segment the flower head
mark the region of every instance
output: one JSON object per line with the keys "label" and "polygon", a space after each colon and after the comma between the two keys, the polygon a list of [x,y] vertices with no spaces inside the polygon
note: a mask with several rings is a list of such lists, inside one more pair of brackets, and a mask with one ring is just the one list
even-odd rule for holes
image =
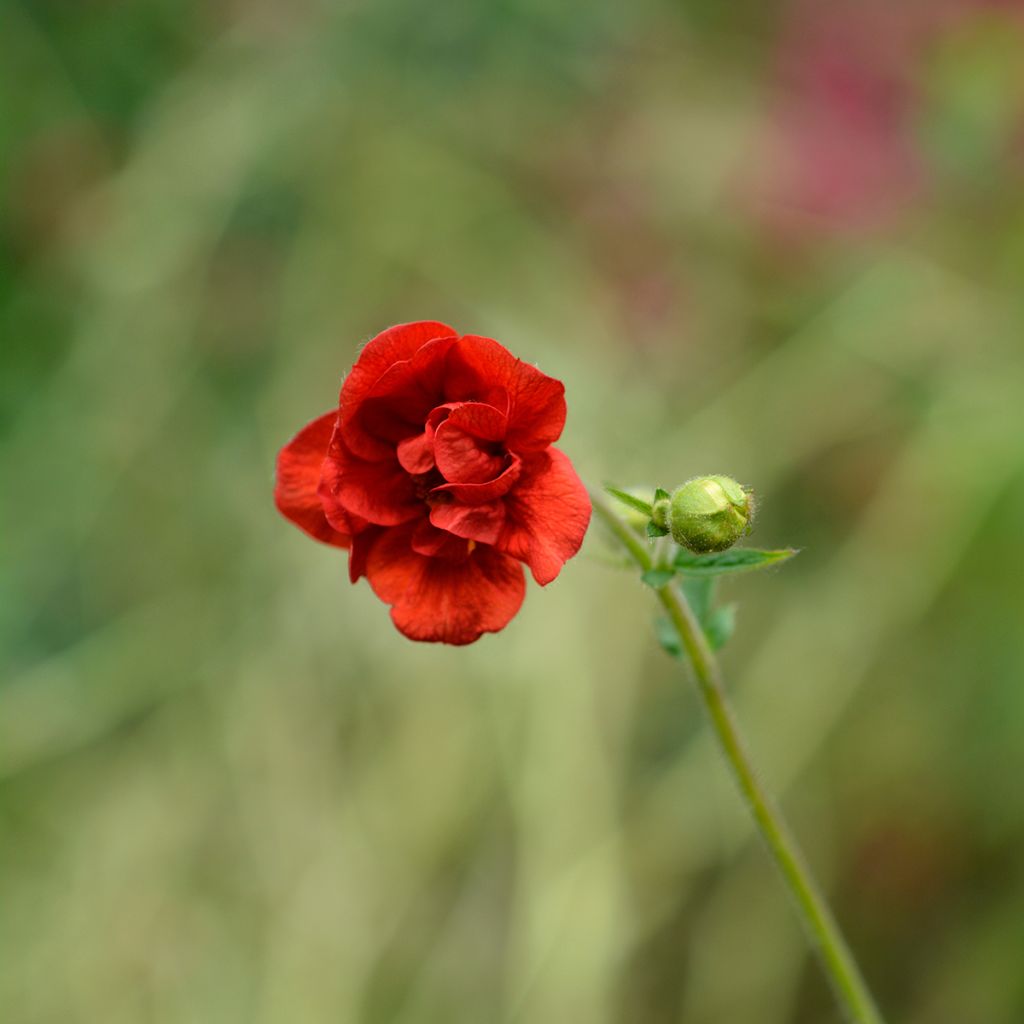
{"label": "flower head", "polygon": [[350,580],[366,576],[375,593],[392,608],[391,617],[400,631],[415,640],[465,644],[504,627],[518,611],[525,592],[524,562],[540,585],[548,584],[581,546],[591,512],[589,498],[567,457],[551,445],[561,434],[566,414],[563,384],[516,358],[492,338],[459,335],[445,324],[427,321],[395,326],[367,343],[342,387],[338,408],[310,422],[279,452],[275,504],[288,519],[318,540],[349,550]]}

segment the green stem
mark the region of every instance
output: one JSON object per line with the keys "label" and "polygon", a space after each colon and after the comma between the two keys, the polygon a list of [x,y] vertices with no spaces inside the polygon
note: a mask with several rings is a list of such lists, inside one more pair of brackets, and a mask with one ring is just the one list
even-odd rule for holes
{"label": "green stem", "polygon": [[[838,925],[777,805],[758,777],[727,696],[717,661],[687,600],[671,582],[655,592],[669,616],[692,665],[698,688],[707,710],[722,753],[797,906],[802,921],[838,999],[850,1020],[859,1024],[883,1024],[882,1018]],[[645,542],[599,498],[593,495],[594,510],[609,527],[642,571],[653,568],[653,560]]]}

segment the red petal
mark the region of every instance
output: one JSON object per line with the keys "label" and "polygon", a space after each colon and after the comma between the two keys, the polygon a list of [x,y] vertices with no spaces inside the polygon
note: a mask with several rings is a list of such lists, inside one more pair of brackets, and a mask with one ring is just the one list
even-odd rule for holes
{"label": "red petal", "polygon": [[506,416],[492,406],[481,403],[465,403],[452,409],[448,417],[437,427],[434,440],[434,453],[437,466],[446,480],[455,483],[481,483],[494,479],[506,468],[504,446],[498,444],[505,436],[507,425]]}
{"label": "red petal", "polygon": [[[392,344],[377,346],[389,331],[369,344],[346,380],[341,391],[339,424],[346,442],[354,453],[368,459],[384,458],[399,439],[421,431],[427,414],[443,400],[442,383],[445,372],[445,357],[456,339],[450,328],[444,328],[442,334],[433,334],[420,323],[421,331],[412,333],[423,340],[415,341],[415,349],[383,364],[384,355],[393,356],[408,349],[414,342],[407,340],[404,347]],[[432,324],[430,330],[440,329],[444,325]]]}
{"label": "red petal", "polygon": [[446,420],[453,410],[465,403],[453,402],[449,402],[438,406],[429,413],[426,420],[425,430],[428,435],[433,437],[438,426]]}
{"label": "red petal", "polygon": [[485,504],[469,505],[455,503],[435,506],[430,512],[430,522],[436,527],[460,538],[471,539],[484,544],[494,544],[501,535],[506,513],[504,502],[497,500]]}
{"label": "red petal", "polygon": [[436,486],[429,492],[433,496],[447,495],[447,500],[453,500],[464,505],[478,505],[492,501],[505,495],[513,488],[520,477],[522,469],[522,461],[519,456],[513,455],[505,469],[492,479],[481,483],[447,483]]}
{"label": "red petal", "polygon": [[467,558],[470,550],[465,539],[437,527],[426,519],[416,525],[411,538],[411,547],[417,553],[433,557],[440,556],[462,561]]}
{"label": "red petal", "polygon": [[563,564],[579,550],[590,521],[591,503],[587,492],[567,457],[554,447],[531,456],[525,463],[518,484],[505,498],[506,520],[500,536],[494,543],[497,548],[527,563],[538,583],[544,586],[557,576]]}
{"label": "red petal", "polygon": [[[445,425],[456,426],[477,439],[494,442],[502,441],[506,435],[508,424],[506,415],[494,406],[485,403],[465,401],[449,403],[442,408],[448,411],[447,417],[438,421],[435,430]],[[431,416],[439,411],[434,409]]]}
{"label": "red petal", "polygon": [[463,560],[424,556],[411,548],[413,526],[385,531],[372,546],[367,563],[367,576],[376,594],[392,607],[391,617],[398,629],[410,639],[461,645],[473,642],[484,633],[501,630],[519,610],[524,596],[525,582],[521,567],[511,558],[483,545],[472,547],[467,542],[467,557]]}
{"label": "red petal", "polygon": [[388,460],[366,461],[351,453],[340,435],[340,427],[336,427],[330,441],[319,490],[319,495],[328,521],[333,524],[351,522],[352,515],[382,526],[394,526],[424,515],[424,501],[415,494],[413,480],[399,464],[393,452]]}
{"label": "red petal", "polygon": [[333,410],[306,425],[279,453],[276,468],[275,504],[283,515],[311,536],[325,543],[344,548],[350,545],[349,530],[337,531],[328,522],[318,492],[324,461],[337,417],[337,411]]}
{"label": "red petal", "polygon": [[366,575],[366,565],[369,552],[379,535],[383,532],[384,528],[376,526],[369,526],[353,535],[349,558],[349,580],[354,584],[362,577]]}
{"label": "red petal", "polygon": [[357,404],[378,379],[396,362],[409,359],[426,343],[437,338],[454,336],[458,333],[443,323],[431,321],[420,321],[394,326],[378,334],[365,345],[343,385],[341,397],[346,404]]}
{"label": "red petal", "polygon": [[466,336],[459,339],[451,349],[446,386],[448,397],[464,401],[475,400],[507,410],[509,424],[506,442],[511,450],[526,451],[542,449],[559,438],[565,422],[566,408],[563,384],[516,358],[497,342],[491,339],[477,336]]}
{"label": "red petal", "polygon": [[435,467],[434,450],[434,438],[437,427],[447,419],[453,410],[466,403],[446,403],[432,409],[427,416],[422,433],[403,438],[397,445],[397,453],[400,462],[408,472],[419,475],[428,472]]}
{"label": "red petal", "polygon": [[416,475],[427,473],[434,467],[435,463],[433,448],[433,439],[430,431],[425,432],[403,440],[397,446],[397,456],[401,465],[408,473]]}

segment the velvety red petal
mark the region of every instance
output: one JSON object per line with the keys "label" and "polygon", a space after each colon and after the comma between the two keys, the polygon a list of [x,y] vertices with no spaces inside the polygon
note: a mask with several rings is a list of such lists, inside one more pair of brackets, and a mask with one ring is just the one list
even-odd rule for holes
{"label": "velvety red petal", "polygon": [[505,415],[492,406],[480,403],[465,403],[452,409],[448,417],[437,426],[434,441],[434,456],[438,468],[446,480],[455,483],[482,483],[498,476],[506,466],[505,446],[500,443],[506,434],[507,422]]}
{"label": "velvety red petal", "polygon": [[449,500],[469,505],[477,505],[489,502],[505,495],[513,489],[519,479],[522,469],[522,461],[518,455],[508,456],[508,465],[493,479],[479,483],[446,483],[435,486],[429,493],[436,497],[444,495]]}
{"label": "velvety red petal", "polygon": [[376,526],[368,526],[353,535],[349,556],[349,578],[353,584],[366,575],[366,567],[368,555],[374,543],[381,534],[385,528]]}
{"label": "velvety red petal", "polygon": [[527,563],[538,583],[544,586],[557,576],[563,564],[579,550],[590,521],[591,507],[589,496],[568,458],[554,447],[524,459],[523,471],[517,485],[505,498],[506,518],[501,534],[494,543],[497,548]]}
{"label": "velvety red petal", "polygon": [[469,335],[461,338],[453,345],[449,356],[446,388],[449,399],[484,402],[507,412],[508,418],[507,446],[512,450],[527,451],[542,449],[560,437],[566,417],[564,387],[561,382],[544,374],[536,368],[519,360],[493,339]]}
{"label": "velvety red petal", "polygon": [[501,630],[520,609],[525,590],[523,571],[515,560],[487,546],[467,544],[466,558],[460,560],[422,555],[411,548],[413,528],[408,526],[383,532],[371,547],[367,562],[367,576],[377,596],[392,606],[391,617],[398,629],[413,640],[463,645],[476,641],[483,633]]}
{"label": "velvety red petal", "polygon": [[446,403],[432,409],[427,415],[422,433],[403,438],[397,445],[397,455],[402,466],[410,473],[419,475],[430,471],[435,466],[434,451],[434,438],[437,427],[447,419],[453,410],[463,403]]}
{"label": "velvety red petal", "polygon": [[369,460],[385,457],[398,441],[421,432],[428,413],[444,400],[444,383],[447,353],[457,339],[453,335],[426,341],[408,358],[393,363],[384,370],[371,385],[359,388],[358,397],[350,397],[343,386],[339,417],[339,426],[346,443],[354,453]]}
{"label": "velvety red petal", "polygon": [[308,424],[280,451],[277,459],[274,497],[276,506],[282,514],[309,535],[325,543],[344,548],[350,545],[349,531],[335,529],[328,521],[318,493],[322,470],[338,412],[333,410]]}
{"label": "velvety red petal", "polygon": [[331,438],[323,468],[319,491],[319,496],[328,520],[332,524],[348,522],[355,516],[375,525],[394,526],[424,515],[424,502],[416,495],[413,481],[400,464],[392,451],[389,460],[368,461],[358,457],[350,451],[341,436],[340,428],[336,426]]}
{"label": "velvety red petal", "polygon": [[425,431],[423,433],[407,438],[397,444],[396,452],[399,462],[408,473],[420,475],[429,472],[435,465],[432,433]]}
{"label": "velvety red petal", "polygon": [[455,336],[457,332],[446,324],[433,321],[420,321],[394,326],[378,334],[364,346],[343,385],[341,397],[346,403],[357,403],[381,376],[394,363],[411,358],[420,347],[435,338]]}
{"label": "velvety red petal", "polygon": [[432,508],[430,514],[430,522],[436,527],[460,538],[469,539],[485,544],[494,544],[500,537],[504,526],[506,513],[504,501],[497,500],[485,504],[469,505],[455,503],[439,505]]}
{"label": "velvety red petal", "polygon": [[436,430],[445,425],[455,426],[476,438],[484,441],[497,442],[502,441],[506,436],[508,425],[507,417],[504,412],[489,404],[471,401],[448,403],[445,407],[448,412],[447,417],[436,425]]}
{"label": "velvety red petal", "polygon": [[427,416],[425,427],[426,433],[432,438],[438,426],[448,418],[453,410],[463,403],[455,402],[448,402],[434,408]]}
{"label": "velvety red petal", "polygon": [[468,557],[470,549],[465,539],[437,527],[425,518],[422,522],[418,523],[413,531],[410,544],[415,552],[432,557],[441,556],[461,561]]}

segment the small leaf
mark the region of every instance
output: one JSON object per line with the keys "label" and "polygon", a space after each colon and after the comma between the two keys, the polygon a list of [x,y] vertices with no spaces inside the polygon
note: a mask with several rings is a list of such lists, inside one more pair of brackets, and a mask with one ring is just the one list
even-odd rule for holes
{"label": "small leaf", "polygon": [[660,487],[655,490],[654,499],[653,499],[655,503],[661,500],[670,500],[671,496],[669,492]]}
{"label": "small leaf", "polygon": [[605,485],[604,489],[609,494],[625,505],[647,516],[651,515],[652,508],[651,504],[626,492],[610,486]]}
{"label": "small leaf", "polygon": [[761,550],[746,548],[734,548],[721,552],[702,555],[697,555],[682,549],[677,555],[674,562],[676,569],[684,575],[701,576],[713,576],[750,571],[778,564],[790,558],[797,553],[796,549]]}
{"label": "small leaf", "polygon": [[657,538],[666,536],[670,532],[667,528],[657,525],[652,521],[647,523],[646,530],[647,536],[651,538]]}
{"label": "small leaf", "polygon": [[643,582],[655,589],[659,589],[667,585],[675,577],[675,571],[671,568],[653,568],[644,572],[641,577]]}
{"label": "small leaf", "polygon": [[683,657],[682,646],[678,635],[670,620],[665,617],[657,617],[654,622],[656,637],[661,647],[671,656],[678,659]]}
{"label": "small leaf", "polygon": [[718,651],[731,637],[735,629],[737,604],[732,603],[715,609],[704,624],[704,631],[712,650]]}
{"label": "small leaf", "polygon": [[712,610],[715,586],[715,578],[709,575],[705,576],[681,577],[681,588],[690,606],[701,625],[706,625]]}

